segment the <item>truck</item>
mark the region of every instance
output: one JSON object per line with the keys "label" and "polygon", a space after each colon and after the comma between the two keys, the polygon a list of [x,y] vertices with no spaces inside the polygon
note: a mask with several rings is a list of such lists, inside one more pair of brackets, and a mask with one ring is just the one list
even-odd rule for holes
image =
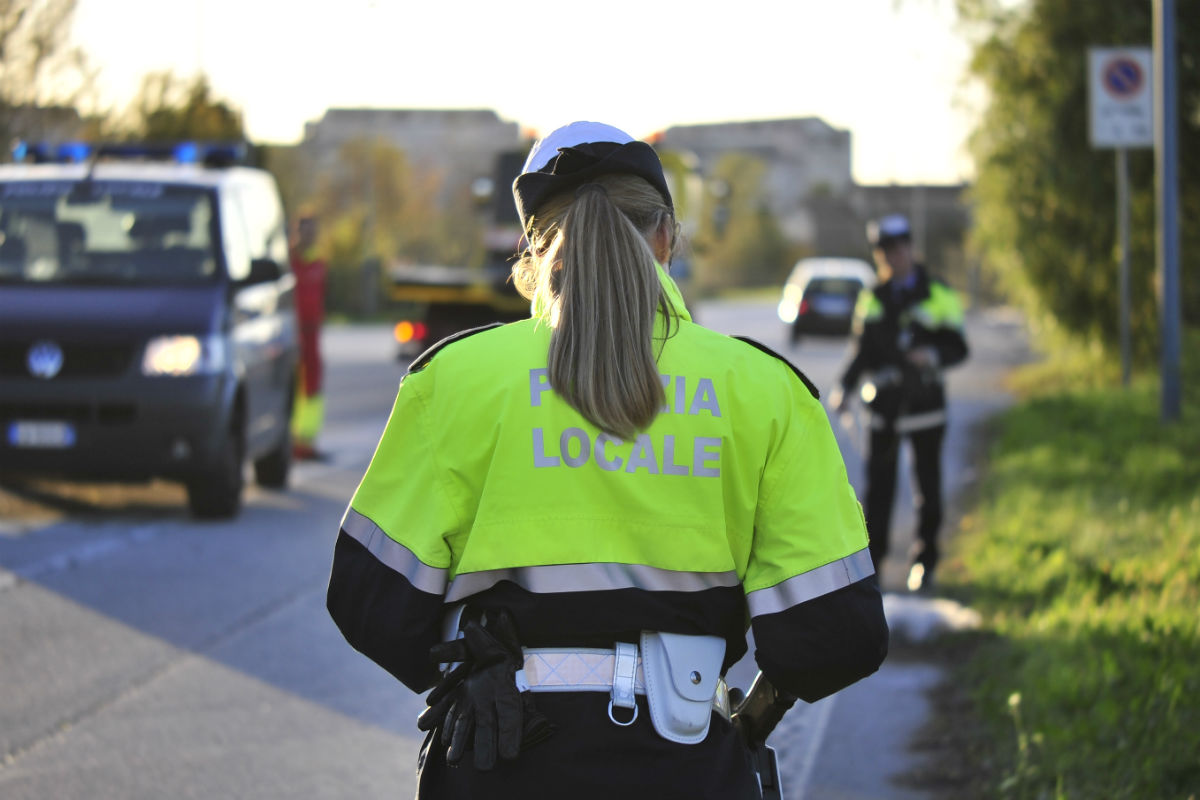
{"label": "truck", "polygon": [[487,196],[487,225],[484,236],[485,262],[479,267],[435,265],[397,265],[388,269],[384,276],[388,300],[400,313],[393,330],[400,358],[412,358],[442,339],[463,330],[492,323],[515,321],[530,316],[530,302],[518,293],[510,278],[511,267],[522,246],[523,232],[509,187],[519,174],[526,157],[525,151],[503,153],[498,155],[491,184],[478,193]]}
{"label": "truck", "polygon": [[[394,326],[399,358],[413,358],[442,339],[463,330],[497,322],[503,323],[527,318],[530,313],[530,301],[519,294],[511,280],[511,266],[524,244],[522,228],[510,188],[524,165],[528,150],[501,153],[497,158],[493,178],[489,183],[487,219],[484,242],[486,255],[482,267],[429,265],[392,267],[385,274],[387,296],[395,308],[404,310]],[[686,235],[695,228],[695,213],[700,207],[701,180],[696,165],[678,157],[667,159],[666,167],[678,213]],[[685,257],[677,257],[668,268],[683,294],[694,320],[697,313],[691,295],[690,264]]]}

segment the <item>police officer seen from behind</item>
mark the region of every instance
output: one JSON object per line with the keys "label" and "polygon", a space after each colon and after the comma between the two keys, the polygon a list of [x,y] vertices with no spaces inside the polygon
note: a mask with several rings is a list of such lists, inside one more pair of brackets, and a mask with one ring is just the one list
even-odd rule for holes
{"label": "police officer seen from behind", "polygon": [[894,499],[898,453],[901,440],[907,436],[912,447],[916,485],[914,492],[918,521],[917,539],[909,556],[908,588],[914,591],[930,587],[938,561],[938,534],[942,518],[941,450],[946,426],[946,404],[943,370],[964,361],[968,352],[963,330],[963,313],[956,293],[914,260],[908,219],[893,214],[867,226],[880,280],[873,289],[863,291],[856,308],[854,353],[832,401],[839,411],[845,411],[856,388],[862,383],[861,397],[871,412],[865,511],[872,558],[878,572],[889,549],[889,531]]}
{"label": "police officer seen from behind", "polygon": [[753,625],[759,666],[775,687],[811,703],[877,670],[887,650],[887,631],[861,513],[824,412],[804,376],[766,349],[693,324],[667,271],[678,228],[660,161],[651,147],[606,124],[579,122],[557,129],[535,145],[513,190],[530,246],[513,269],[517,285],[532,302],[532,319],[451,336],[416,360],[402,381],[390,420],[341,524],[328,593],[328,609],[349,642],[417,693],[434,687],[418,726],[428,732],[418,768],[419,798],[758,798],[759,790],[745,742],[733,725],[722,675],[746,650],[747,622]]}

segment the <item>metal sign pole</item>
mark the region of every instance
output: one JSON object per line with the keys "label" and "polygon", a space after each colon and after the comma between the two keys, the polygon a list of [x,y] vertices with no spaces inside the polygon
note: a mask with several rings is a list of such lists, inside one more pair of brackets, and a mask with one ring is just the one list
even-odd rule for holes
{"label": "metal sign pole", "polygon": [[1155,141],[1153,74],[1153,50],[1145,47],[1092,47],[1088,52],[1089,92],[1089,136],[1092,146],[1098,148],[1113,148],[1116,152],[1117,206],[1116,210],[1119,254],[1118,296],[1119,302],[1119,340],[1123,385],[1129,387],[1132,372],[1130,260],[1130,194],[1127,150],[1131,147],[1152,147]]}
{"label": "metal sign pole", "polygon": [[1157,253],[1161,287],[1160,310],[1162,337],[1161,380],[1162,384],[1161,411],[1163,421],[1178,421],[1181,416],[1181,307],[1179,265],[1177,59],[1174,0],[1153,0],[1155,70],[1158,77],[1155,83],[1155,142],[1158,203],[1158,242]]}
{"label": "metal sign pole", "polygon": [[1119,330],[1123,385],[1128,387],[1130,383],[1131,365],[1130,320],[1130,277],[1129,258],[1130,246],[1129,242],[1130,210],[1127,150],[1123,147],[1116,149],[1118,235],[1120,254],[1119,281]]}

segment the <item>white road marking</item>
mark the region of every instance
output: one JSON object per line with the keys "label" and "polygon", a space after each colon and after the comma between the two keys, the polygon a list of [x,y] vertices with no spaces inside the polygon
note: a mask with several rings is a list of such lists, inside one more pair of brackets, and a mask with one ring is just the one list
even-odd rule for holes
{"label": "white road marking", "polygon": [[813,705],[812,713],[812,728],[802,755],[800,759],[800,769],[795,779],[796,791],[793,796],[799,800],[803,800],[807,795],[809,782],[829,724],[837,696],[835,693]]}

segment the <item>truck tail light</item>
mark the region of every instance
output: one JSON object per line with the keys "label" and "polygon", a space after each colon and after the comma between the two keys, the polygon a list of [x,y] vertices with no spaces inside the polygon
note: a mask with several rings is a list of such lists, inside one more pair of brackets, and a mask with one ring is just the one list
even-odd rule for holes
{"label": "truck tail light", "polygon": [[420,341],[424,339],[427,333],[427,329],[424,323],[419,321],[415,322],[404,320],[396,324],[394,331],[394,337],[398,343],[403,344],[416,341]]}

